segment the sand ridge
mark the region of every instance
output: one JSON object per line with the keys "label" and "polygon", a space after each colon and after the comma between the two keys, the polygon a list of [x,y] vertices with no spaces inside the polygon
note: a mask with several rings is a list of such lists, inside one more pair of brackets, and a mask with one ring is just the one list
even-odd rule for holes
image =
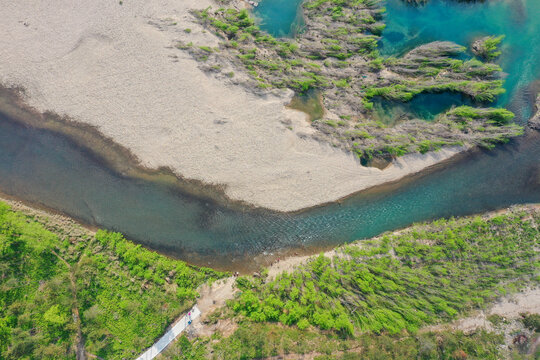
{"label": "sand ridge", "polygon": [[351,193],[414,173],[463,151],[463,147],[447,148],[436,153],[410,155],[403,157],[384,170],[362,167],[353,156],[302,135],[310,130],[305,114],[285,108],[292,96],[292,91],[276,91],[258,96],[229,81],[205,74],[193,58],[173,46],[178,40],[216,47],[218,39],[195,24],[189,10],[204,8],[212,4],[210,0],[152,0],[144,1],[124,0],[122,4],[113,0],[20,0],[6,3],[0,8],[0,84],[23,87],[26,91],[26,102],[41,111],[51,111],[97,127],[106,135],[132,151],[146,167],[166,166],[185,178],[200,180],[206,183],[225,185],[226,193],[230,198],[281,211],[292,211],[339,199]]}

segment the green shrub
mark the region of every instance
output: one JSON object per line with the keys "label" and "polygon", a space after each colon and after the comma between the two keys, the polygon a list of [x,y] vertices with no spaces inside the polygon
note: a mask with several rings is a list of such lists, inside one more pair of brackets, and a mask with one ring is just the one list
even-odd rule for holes
{"label": "green shrub", "polygon": [[243,294],[230,305],[234,311],[256,322],[277,321],[287,325],[300,324],[305,329],[307,322],[323,330],[331,330],[344,336],[352,336],[356,333],[383,333],[398,334],[404,330],[413,333],[421,326],[454,319],[458,315],[494,299],[502,290],[539,282],[533,276],[537,270],[538,255],[535,249],[539,244],[540,232],[533,225],[540,217],[538,213],[534,213],[534,221],[521,220],[524,214],[517,212],[488,219],[476,218],[438,220],[430,224],[417,225],[397,235],[386,235],[376,240],[343,247],[332,259],[321,254],[290,273],[282,273],[272,280],[249,279],[245,278],[236,282]]}
{"label": "green shrub", "polygon": [[[135,358],[138,353],[153,343],[179,314],[191,307],[197,294],[196,288],[206,281],[215,279],[226,275],[209,269],[192,267],[181,261],[170,259],[129,242],[122,235],[99,230],[94,237],[85,234],[74,237],[60,230],[50,231],[30,217],[14,211],[0,201],[0,288],[0,359],[42,358],[51,359],[75,359],[75,344],[78,328],[73,319],[74,308],[79,312],[81,321],[80,326],[85,342],[85,348],[88,352],[106,359]],[[71,277],[75,282],[75,288],[71,287]]]}

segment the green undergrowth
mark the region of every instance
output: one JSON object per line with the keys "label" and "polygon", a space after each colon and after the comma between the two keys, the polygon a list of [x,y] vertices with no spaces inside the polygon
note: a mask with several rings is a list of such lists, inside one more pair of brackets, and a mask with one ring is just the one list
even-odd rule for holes
{"label": "green undergrowth", "polygon": [[511,112],[505,109],[499,108],[493,108],[481,109],[475,108],[468,106],[462,106],[451,109],[446,115],[452,117],[458,121],[465,123],[477,119],[482,119],[484,118],[488,120],[487,123],[499,125],[505,125],[510,123],[513,119],[515,115]]}
{"label": "green undergrowth", "polygon": [[241,277],[236,281],[241,294],[228,305],[235,313],[256,322],[277,322],[302,329],[315,328],[333,332],[343,337],[354,337],[363,334],[399,334],[403,332],[414,334],[422,326],[450,321],[499,297],[531,283],[538,284],[540,232],[537,227],[540,217],[537,212],[516,211],[486,219],[480,217],[444,220],[414,226],[398,234],[388,234],[376,239],[342,247],[335,256],[329,257],[321,254],[290,272],[285,272],[272,279]]}
{"label": "green undergrowth", "polygon": [[[204,282],[219,278],[225,275],[210,269],[190,267],[184,262],[170,259],[125,240],[120,234],[100,231],[93,237],[84,230],[51,226],[50,231],[32,217],[13,211],[5,204],[0,202],[0,359],[75,359],[77,325],[72,314],[78,310],[86,352],[107,359],[135,358],[137,354],[159,337],[175,318],[192,305],[197,295],[196,288]],[[75,281],[75,289],[71,287],[70,277]]]}
{"label": "green undergrowth", "polygon": [[345,339],[326,332],[322,333],[313,329],[301,330],[291,327],[265,323],[244,322],[239,324],[239,328],[230,337],[222,337],[219,333],[209,338],[199,338],[191,342],[183,336],[165,352],[164,358],[174,360],[201,360],[205,359],[228,360],[260,359],[273,357],[286,359],[288,354],[294,359],[304,357],[317,360],[408,360],[412,359],[497,360],[501,358],[500,346],[504,343],[501,335],[480,331],[467,335],[459,331],[428,332],[414,335],[404,333],[395,335],[385,334],[378,335],[364,334],[353,339]]}

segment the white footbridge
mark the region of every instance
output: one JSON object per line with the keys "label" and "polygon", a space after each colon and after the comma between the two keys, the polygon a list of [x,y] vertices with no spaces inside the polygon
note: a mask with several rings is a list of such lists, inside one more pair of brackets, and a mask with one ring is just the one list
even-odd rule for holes
{"label": "white footbridge", "polygon": [[197,306],[195,306],[163,336],[151,347],[142,354],[135,360],[152,360],[158,355],[179,335],[191,324],[193,320],[200,316],[201,313]]}

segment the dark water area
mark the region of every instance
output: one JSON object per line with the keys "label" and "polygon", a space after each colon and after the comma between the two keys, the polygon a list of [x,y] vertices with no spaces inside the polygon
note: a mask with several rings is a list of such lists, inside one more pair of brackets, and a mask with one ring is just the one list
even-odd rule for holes
{"label": "dark water area", "polygon": [[415,96],[410,102],[404,102],[390,101],[378,98],[373,98],[374,110],[374,119],[387,125],[392,126],[402,121],[413,119],[422,119],[428,121],[433,121],[439,114],[448,110],[454,106],[465,105],[474,105],[470,98],[458,93],[442,93],[438,94],[426,93]]}
{"label": "dark water area", "polygon": [[[476,150],[459,159],[395,183],[359,193],[344,200],[295,214],[283,214],[260,210],[237,210],[194,196],[170,186],[124,176],[108,169],[91,153],[60,135],[49,131],[23,126],[0,114],[0,192],[62,212],[91,225],[122,232],[129,238],[148,247],[195,264],[233,270],[252,270],[274,256],[287,251],[312,252],[435,218],[474,214],[518,204],[540,202],[540,133],[531,131],[525,136],[491,151]],[[464,45],[477,35],[506,33],[505,50],[514,51],[499,60],[508,73],[506,85],[509,93],[498,102],[520,113],[520,120],[530,113],[540,54],[538,8],[540,1],[534,0],[494,1],[481,4],[464,4],[453,1],[433,0],[422,9],[405,6],[398,0],[388,0],[388,25],[382,45],[385,52],[396,53],[414,45],[434,40],[452,40]],[[431,117],[441,107],[450,106],[459,100],[452,96],[438,104],[428,96],[419,98],[418,110]],[[474,15],[478,10],[487,19],[475,24],[470,17],[458,21],[463,14]],[[276,0],[263,0],[258,11],[264,10],[264,5]],[[438,22],[437,32],[432,30]],[[512,33],[502,32],[512,28]],[[528,40],[520,39],[527,34]]]}
{"label": "dark water area", "polygon": [[524,138],[490,152],[478,151],[453,164],[374,191],[364,192],[340,202],[316,208],[297,214],[282,214],[265,211],[235,211],[188,195],[168,186],[125,177],[107,170],[92,156],[62,136],[43,130],[29,128],[0,117],[0,189],[5,193],[61,211],[89,224],[123,232],[129,238],[156,250],[196,264],[228,269],[252,269],[263,263],[251,260],[253,256],[287,249],[312,250],[326,248],[354,240],[373,236],[385,231],[403,227],[415,222],[442,217],[472,214],[520,203],[540,202],[540,133],[534,132]]}
{"label": "dark water area", "polygon": [[322,96],[320,92],[313,90],[309,90],[303,94],[298,94],[293,97],[291,101],[287,106],[290,108],[301,111],[307,114],[310,121],[321,119],[324,115],[324,108]]}

